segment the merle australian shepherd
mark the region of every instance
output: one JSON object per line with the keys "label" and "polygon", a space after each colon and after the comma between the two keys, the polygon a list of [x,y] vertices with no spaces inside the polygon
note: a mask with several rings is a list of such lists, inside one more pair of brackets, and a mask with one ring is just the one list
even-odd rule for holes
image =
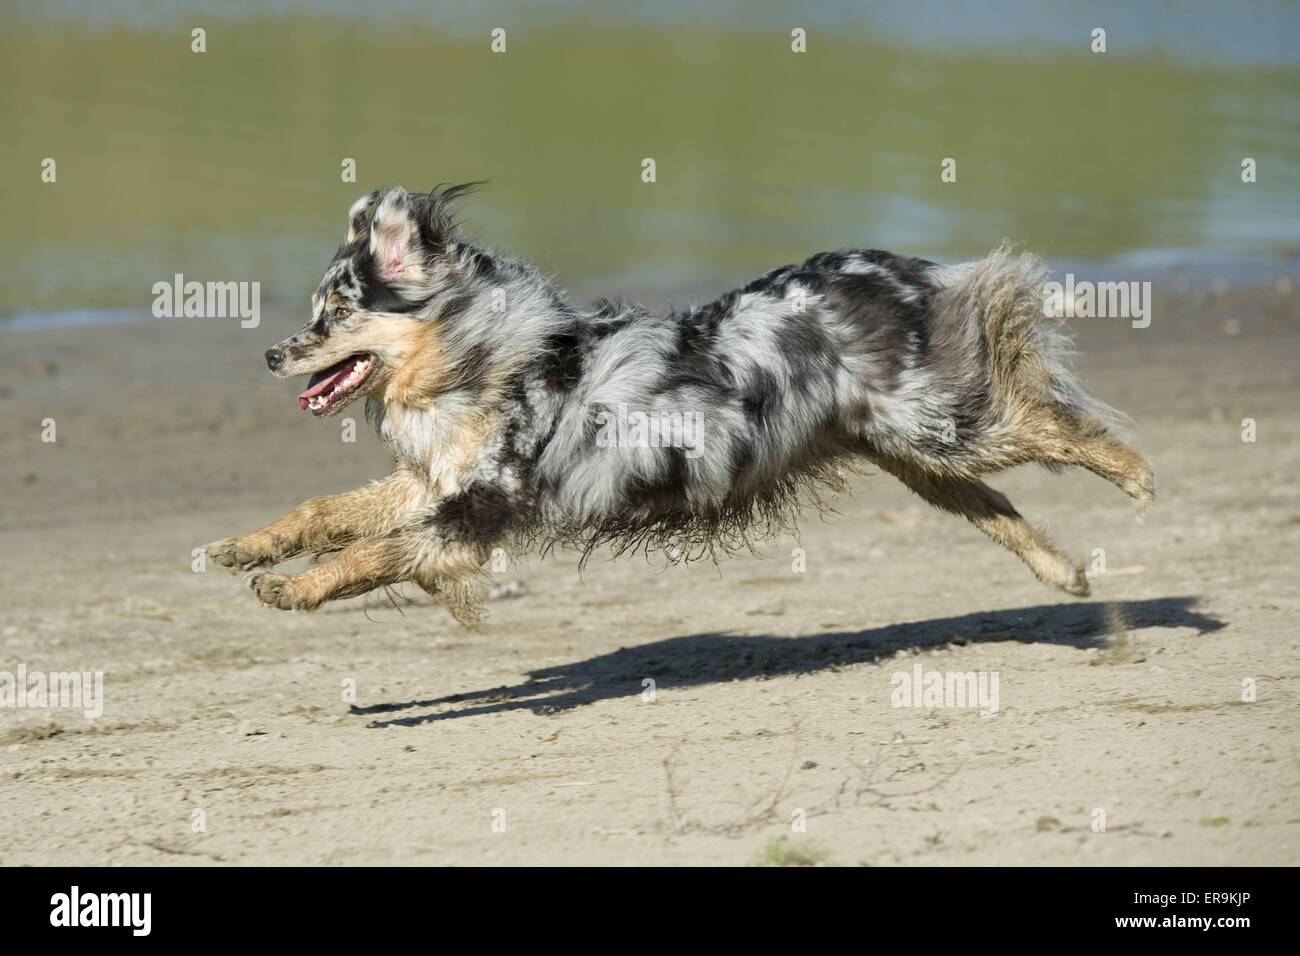
{"label": "merle australian shepherd", "polygon": [[[351,207],[346,237],[313,297],[309,325],[265,353],[276,376],[311,375],[298,404],[316,416],[335,415],[359,398],[396,459],[392,474],[361,489],[307,501],[265,528],[209,545],[210,558],[231,570],[255,571],[249,583],[264,605],[303,610],[400,582],[415,581],[465,623],[477,621],[479,580],[494,550],[575,545],[585,551],[611,544],[615,551],[663,549],[675,558],[731,550],[791,525],[796,510],[822,487],[836,488],[854,464],[875,465],[938,508],[961,515],[1023,560],[1041,581],[1077,596],[1089,593],[1086,574],[981,477],[1016,465],[1083,466],[1145,505],[1154,495],[1148,462],[1113,435],[1118,414],[1084,392],[1068,370],[1069,341],[1042,311],[1044,270],[1038,259],[1001,247],[981,261],[949,266],[879,251],[832,251],[775,270],[709,304],[665,315],[614,301],[581,310],[532,267],[465,241],[452,216],[452,204],[469,187],[452,187],[419,195],[397,188],[364,196]],[[602,441],[610,418],[628,413],[660,428]],[[291,576],[267,570],[287,558],[336,552],[336,557]]]}

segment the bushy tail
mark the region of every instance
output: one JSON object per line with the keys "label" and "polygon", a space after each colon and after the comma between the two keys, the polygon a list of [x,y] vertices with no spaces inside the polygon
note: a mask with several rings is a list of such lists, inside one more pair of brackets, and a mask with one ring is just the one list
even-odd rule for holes
{"label": "bushy tail", "polygon": [[1093,422],[1098,430],[1122,429],[1129,422],[1126,416],[1085,391],[1069,368],[1074,354],[1073,344],[1060,319],[1044,314],[1044,285],[1051,274],[1041,259],[1029,253],[1017,253],[1006,240],[984,259],[945,269],[941,276],[944,286],[942,308],[954,310],[968,322],[975,316],[988,363],[987,371],[995,398],[1006,409],[1034,399],[1055,404],[1070,418]]}

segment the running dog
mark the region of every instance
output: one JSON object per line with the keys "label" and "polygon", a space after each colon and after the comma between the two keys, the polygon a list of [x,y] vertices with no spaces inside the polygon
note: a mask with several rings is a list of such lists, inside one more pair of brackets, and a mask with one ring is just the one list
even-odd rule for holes
{"label": "running dog", "polygon": [[[392,474],[361,489],[307,501],[265,528],[208,545],[208,556],[231,571],[255,571],[248,581],[263,605],[298,611],[409,580],[434,595],[464,624],[478,620],[480,577],[493,551],[562,545],[627,551],[664,549],[674,560],[729,551],[791,526],[797,509],[822,487],[837,489],[853,465],[870,464],[895,476],[929,504],[961,516],[1023,560],[1041,581],[1076,596],[1090,592],[1085,573],[981,477],[1018,465],[1083,466],[1144,505],[1155,498],[1149,463],[1114,435],[1122,416],[1085,392],[1068,370],[1069,340],[1044,314],[1042,262],[1003,245],[981,261],[949,266],[879,251],[829,252],[775,270],[709,304],[664,316],[613,300],[580,310],[531,266],[467,242],[453,218],[453,205],[470,185],[416,193],[397,188],[364,196],[349,209],[347,235],[312,298],[309,324],[264,354],[276,377],[311,376],[298,404],[316,417],[336,415],[359,399],[396,460]],[[267,569],[288,558],[338,553],[292,577]]]}

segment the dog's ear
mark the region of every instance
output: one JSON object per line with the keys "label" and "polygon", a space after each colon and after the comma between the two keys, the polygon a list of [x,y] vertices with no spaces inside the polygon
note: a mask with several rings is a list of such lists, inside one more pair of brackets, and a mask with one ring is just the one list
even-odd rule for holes
{"label": "dog's ear", "polygon": [[367,232],[368,226],[367,215],[370,209],[379,198],[381,194],[379,190],[374,190],[356,201],[348,210],[348,228],[345,238],[345,246],[351,245]]}
{"label": "dog's ear", "polygon": [[388,280],[403,280],[420,271],[419,238],[420,231],[415,222],[415,209],[406,190],[397,185],[387,193],[374,213],[374,218],[370,223],[370,251],[382,277]]}
{"label": "dog's ear", "polygon": [[456,201],[482,184],[476,182],[439,188],[427,193],[408,194],[404,188],[396,187],[385,194],[375,210],[370,223],[370,248],[381,277],[388,280],[413,282],[425,277],[425,270],[431,259],[454,253],[457,241],[453,206]]}
{"label": "dog's ear", "polygon": [[387,280],[414,280],[420,276],[420,230],[415,221],[415,208],[407,191],[398,186],[388,192],[374,213],[374,218],[370,223],[370,250],[381,276]]}
{"label": "dog's ear", "polygon": [[420,271],[419,231],[411,198],[404,188],[399,186],[389,191],[376,208],[370,228],[370,248],[381,277],[390,280],[414,279]]}

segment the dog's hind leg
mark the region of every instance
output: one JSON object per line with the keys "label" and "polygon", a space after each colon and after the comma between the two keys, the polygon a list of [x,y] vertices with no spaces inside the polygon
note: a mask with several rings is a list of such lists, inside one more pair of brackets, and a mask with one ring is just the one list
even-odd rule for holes
{"label": "dog's hind leg", "polygon": [[1018,556],[1042,582],[1076,596],[1087,596],[1090,589],[1082,564],[1073,562],[1055,547],[1048,537],[1022,517],[1003,494],[976,479],[942,476],[900,460],[873,456],[872,460],[898,478],[920,497],[937,508],[966,517],[980,531]]}
{"label": "dog's hind leg", "polygon": [[1050,456],[1052,462],[1082,467],[1114,484],[1142,506],[1152,503],[1155,497],[1154,474],[1147,460],[1133,449],[1107,433],[1075,437],[1068,433]]}
{"label": "dog's hind leg", "polygon": [[1028,412],[1016,429],[1015,440],[1022,450],[1017,463],[1035,462],[1051,466],[1064,465],[1081,467],[1110,482],[1135,500],[1140,507],[1149,504],[1155,499],[1154,475],[1149,462],[1139,453],[1118,439],[1099,418],[1056,408],[1040,407]]}

